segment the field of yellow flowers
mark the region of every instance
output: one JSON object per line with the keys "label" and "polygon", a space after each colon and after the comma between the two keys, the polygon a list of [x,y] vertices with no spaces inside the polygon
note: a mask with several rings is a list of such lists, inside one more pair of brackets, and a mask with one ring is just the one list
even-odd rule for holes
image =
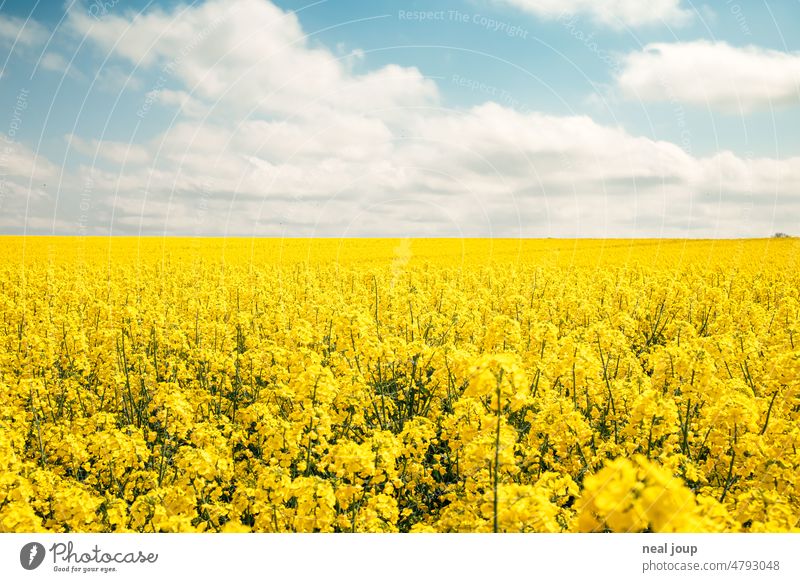
{"label": "field of yellow flowers", "polygon": [[311,240],[67,238],[3,238],[0,247],[0,531],[107,532],[354,532],[797,531],[800,525],[800,244],[795,239],[734,241],[601,240]]}

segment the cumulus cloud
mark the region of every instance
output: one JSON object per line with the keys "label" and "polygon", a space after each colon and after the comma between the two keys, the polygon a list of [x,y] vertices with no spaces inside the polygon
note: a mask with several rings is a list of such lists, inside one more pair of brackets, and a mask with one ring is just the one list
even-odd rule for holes
{"label": "cumulus cloud", "polygon": [[51,180],[59,174],[58,167],[41,154],[18,142],[5,139],[0,141],[0,168],[2,168],[2,178],[15,180],[19,182],[27,181],[36,183]]}
{"label": "cumulus cloud", "polygon": [[74,79],[80,80],[84,79],[83,75],[74,67],[73,63],[69,61],[62,55],[52,51],[48,51],[42,55],[38,62],[41,69],[54,72],[58,74],[70,77]]}
{"label": "cumulus cloud", "polygon": [[58,189],[59,168],[42,155],[19,143],[8,139],[0,139],[0,229],[6,232],[22,232],[33,224],[53,224],[54,207],[53,191]]}
{"label": "cumulus cloud", "polygon": [[30,19],[23,19],[16,17],[0,14],[0,46],[7,49],[28,49],[35,48],[44,44],[49,37],[49,33],[46,27],[34,20]]}
{"label": "cumulus cloud", "polygon": [[769,50],[753,46],[734,47],[726,43],[701,40],[684,43],[655,43],[645,46],[643,50],[629,55],[625,59],[616,83],[628,97],[648,101],[676,101],[738,113],[800,102],[800,54]]}
{"label": "cumulus cloud", "polygon": [[694,12],[682,7],[681,0],[651,0],[647,1],[635,0],[495,0],[507,4],[509,4],[543,18],[561,18],[576,15],[587,15],[598,23],[615,28],[634,27],[658,24],[682,25],[691,20]]}
{"label": "cumulus cloud", "polygon": [[145,147],[131,143],[92,139],[86,140],[74,135],[69,135],[65,137],[73,149],[83,155],[108,161],[116,165],[138,165],[143,164],[150,160],[150,155]]}
{"label": "cumulus cloud", "polygon": [[271,3],[260,0],[211,0],[196,7],[179,6],[172,12],[154,9],[144,13],[110,14],[98,22],[82,10],[74,9],[69,12],[68,23],[71,28],[92,41],[102,49],[142,67],[160,72],[167,82],[175,82],[189,88],[192,96],[246,112],[254,108],[265,113],[314,116],[345,110],[356,112],[367,110],[429,105],[438,101],[438,88],[415,68],[392,65],[362,74],[352,73],[351,66],[359,53],[339,57],[329,50],[313,46],[294,13],[282,11]]}
{"label": "cumulus cloud", "polygon": [[800,172],[798,160],[743,159],[727,151],[704,159],[692,156],[673,144],[635,136],[621,129],[599,124],[587,117],[523,113],[491,102],[465,110],[425,110],[408,117],[401,129],[381,120],[342,116],[331,122],[244,120],[234,127],[207,120],[201,126],[189,119],[176,124],[146,146],[155,157],[145,168],[93,173],[95,189],[115,194],[104,203],[118,216],[114,231],[178,234],[374,236],[699,236],[764,235],[778,229],[790,230],[792,211],[773,218],[775,208],[796,210]]}
{"label": "cumulus cloud", "polygon": [[180,90],[162,89],[160,90],[155,90],[149,93],[151,99],[165,105],[170,105],[175,106],[179,109],[181,114],[189,117],[200,118],[205,117],[211,114],[211,106],[197,99],[187,92]]}
{"label": "cumulus cloud", "polygon": [[40,65],[43,69],[58,72],[65,72],[70,68],[70,64],[63,55],[53,52],[47,52],[40,58]]}

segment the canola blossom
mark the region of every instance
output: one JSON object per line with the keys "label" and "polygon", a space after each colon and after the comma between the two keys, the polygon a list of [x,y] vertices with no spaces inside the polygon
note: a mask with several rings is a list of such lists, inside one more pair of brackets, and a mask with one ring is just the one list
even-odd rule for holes
{"label": "canola blossom", "polygon": [[4,238],[0,255],[0,532],[783,532],[800,530],[800,244],[795,239],[732,241],[597,240],[312,240],[65,238]]}

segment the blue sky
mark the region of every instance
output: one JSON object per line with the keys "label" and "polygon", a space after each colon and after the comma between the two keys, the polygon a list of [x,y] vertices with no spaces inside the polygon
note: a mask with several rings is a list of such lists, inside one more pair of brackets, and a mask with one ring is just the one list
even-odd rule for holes
{"label": "blue sky", "polygon": [[0,1],[0,233],[309,236],[657,236],[702,237],[768,236],[776,231],[800,232],[800,1],[628,2],[621,0],[322,1],[212,0],[201,2],[102,0],[60,2]]}

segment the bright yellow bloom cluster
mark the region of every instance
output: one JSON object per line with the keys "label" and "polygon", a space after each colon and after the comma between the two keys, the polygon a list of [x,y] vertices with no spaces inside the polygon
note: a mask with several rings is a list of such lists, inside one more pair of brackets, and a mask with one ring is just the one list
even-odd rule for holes
{"label": "bright yellow bloom cluster", "polygon": [[197,531],[334,532],[795,531],[800,528],[800,248],[795,239],[748,241],[209,240],[5,238],[0,253],[0,531],[150,532]]}

